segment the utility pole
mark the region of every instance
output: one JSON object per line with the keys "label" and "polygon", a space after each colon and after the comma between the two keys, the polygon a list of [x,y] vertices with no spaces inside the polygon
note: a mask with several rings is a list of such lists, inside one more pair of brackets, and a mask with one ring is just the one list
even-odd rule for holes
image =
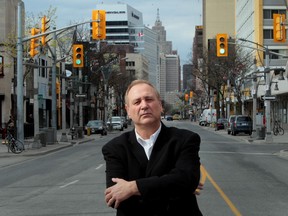
{"label": "utility pole", "polygon": [[34,128],[34,141],[33,146],[36,148],[40,148],[39,135],[39,101],[40,97],[38,89],[38,68],[33,67],[33,77],[34,95],[33,106],[33,110]]}
{"label": "utility pole", "polygon": [[[51,125],[53,129],[57,130],[57,107],[56,86],[56,58],[57,60],[56,53],[56,32],[54,32],[53,36],[53,40],[54,44],[53,45],[52,62],[52,86],[51,84],[52,90],[52,125]],[[54,27],[53,29],[55,30],[56,28]]]}
{"label": "utility pole", "polygon": [[16,121],[17,129],[17,139],[24,143],[24,127],[23,129],[24,121],[24,114],[23,93],[23,57],[22,36],[22,9],[23,3],[19,1],[18,5],[18,9],[17,18],[18,22],[17,29],[17,90],[17,123]]}
{"label": "utility pole", "polygon": [[[270,116],[271,110],[271,101],[266,99],[265,100],[265,108],[266,126],[266,132],[265,141],[268,142],[273,142],[273,140],[271,132],[271,114]],[[270,55],[269,50],[266,46],[265,49],[265,57],[266,57],[265,61],[266,71],[264,69],[265,76],[266,82],[265,80],[266,87],[266,91],[265,96],[271,96],[270,82],[270,68],[269,70]]]}
{"label": "utility pole", "polygon": [[257,106],[256,108],[257,102],[257,75],[255,74],[257,70],[257,61],[255,57],[254,62],[254,73],[252,78],[253,80],[253,88],[252,92],[253,102],[253,114],[252,112],[253,118],[252,117],[253,121],[253,124],[252,133],[251,137],[253,138],[257,138],[256,125],[256,110]]}
{"label": "utility pole", "polygon": [[68,139],[66,133],[66,76],[67,78],[65,67],[65,59],[62,64],[62,87],[61,91],[62,107],[62,133],[60,141],[63,142],[68,142]]}
{"label": "utility pole", "polygon": [[[82,98],[79,98],[79,125],[82,129],[83,125],[83,105]],[[82,68],[79,68],[79,84],[80,82],[79,87],[79,95],[83,94],[82,93]]]}

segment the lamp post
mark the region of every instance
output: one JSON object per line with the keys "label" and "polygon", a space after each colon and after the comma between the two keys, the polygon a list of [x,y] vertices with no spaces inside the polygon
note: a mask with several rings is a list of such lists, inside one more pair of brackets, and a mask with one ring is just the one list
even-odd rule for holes
{"label": "lamp post", "polygon": [[[248,42],[254,44],[263,48],[261,51],[264,51],[265,55],[265,71],[264,69],[265,77],[265,81],[266,89],[265,96],[271,96],[270,82],[270,71],[271,71],[269,67],[271,66],[269,65],[270,59],[270,51],[268,47],[265,47],[255,42],[248,40],[240,38],[239,40],[244,42]],[[270,117],[271,109],[271,102],[270,100],[265,98],[265,112],[266,124],[266,128],[265,141],[268,142],[273,142],[273,140],[271,130],[271,115]],[[255,112],[255,115],[256,115],[256,107],[254,111],[254,107],[253,108],[253,112]],[[257,48],[253,48],[251,49],[260,50]],[[255,120],[256,120],[256,116],[255,116]]]}
{"label": "lamp post", "polygon": [[[273,140],[271,130],[271,115],[270,117],[271,109],[271,101],[266,99],[265,100],[265,108],[266,126],[266,130],[265,141],[268,142],[272,142]],[[266,91],[265,96],[270,96],[271,94],[270,82],[270,78],[269,61],[270,63],[269,54],[270,56],[269,50],[266,46],[265,48],[265,62],[267,72],[264,69],[265,75],[266,82],[265,80],[266,87]]]}

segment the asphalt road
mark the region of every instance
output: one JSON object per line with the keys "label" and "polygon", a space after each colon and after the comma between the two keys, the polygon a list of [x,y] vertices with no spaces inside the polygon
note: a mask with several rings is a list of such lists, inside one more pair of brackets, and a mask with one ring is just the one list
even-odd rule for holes
{"label": "asphalt road", "polygon": [[[215,216],[237,215],[262,216],[287,215],[288,209],[288,160],[279,156],[279,151],[288,147],[283,144],[255,144],[245,142],[237,136],[233,137],[225,133],[211,131],[187,121],[179,121],[163,122],[169,126],[175,126],[199,132],[202,140],[200,154],[203,170],[202,175],[205,181],[204,189],[198,197],[199,205],[204,215]],[[105,177],[105,166],[101,152],[102,145],[121,132],[116,132],[102,138],[98,137],[93,141],[67,148],[45,155],[34,156],[10,166],[0,168],[0,215],[7,216],[58,216],[89,215],[110,216],[115,215],[114,210],[107,207],[104,201]]]}

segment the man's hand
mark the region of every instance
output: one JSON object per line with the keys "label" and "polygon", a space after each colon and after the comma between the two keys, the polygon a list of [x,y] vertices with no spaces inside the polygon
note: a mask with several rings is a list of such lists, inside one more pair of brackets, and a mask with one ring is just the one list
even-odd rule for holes
{"label": "man's hand", "polygon": [[112,178],[112,181],[116,183],[116,184],[110,187],[105,190],[105,200],[108,206],[113,206],[114,203],[114,208],[118,208],[118,207],[122,201],[123,201],[134,195],[140,195],[136,183],[136,181],[126,181],[122,179],[118,178]]}
{"label": "man's hand", "polygon": [[200,195],[201,194],[201,190],[203,190],[204,186],[204,184],[200,182],[199,182],[198,186],[194,193],[196,195]]}

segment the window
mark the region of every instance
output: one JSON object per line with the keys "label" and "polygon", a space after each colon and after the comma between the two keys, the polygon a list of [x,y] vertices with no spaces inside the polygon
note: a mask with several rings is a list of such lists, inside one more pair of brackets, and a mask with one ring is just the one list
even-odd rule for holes
{"label": "window", "polygon": [[265,9],[264,11],[263,9],[263,15],[264,19],[273,19],[273,14],[285,14],[286,16],[286,10],[282,10],[274,9],[273,10],[269,9]]}
{"label": "window", "polygon": [[0,56],[0,77],[3,77],[4,75],[4,57],[2,56]]}
{"label": "window", "polygon": [[263,32],[263,38],[266,39],[273,39],[273,30],[269,29],[265,29]]}

